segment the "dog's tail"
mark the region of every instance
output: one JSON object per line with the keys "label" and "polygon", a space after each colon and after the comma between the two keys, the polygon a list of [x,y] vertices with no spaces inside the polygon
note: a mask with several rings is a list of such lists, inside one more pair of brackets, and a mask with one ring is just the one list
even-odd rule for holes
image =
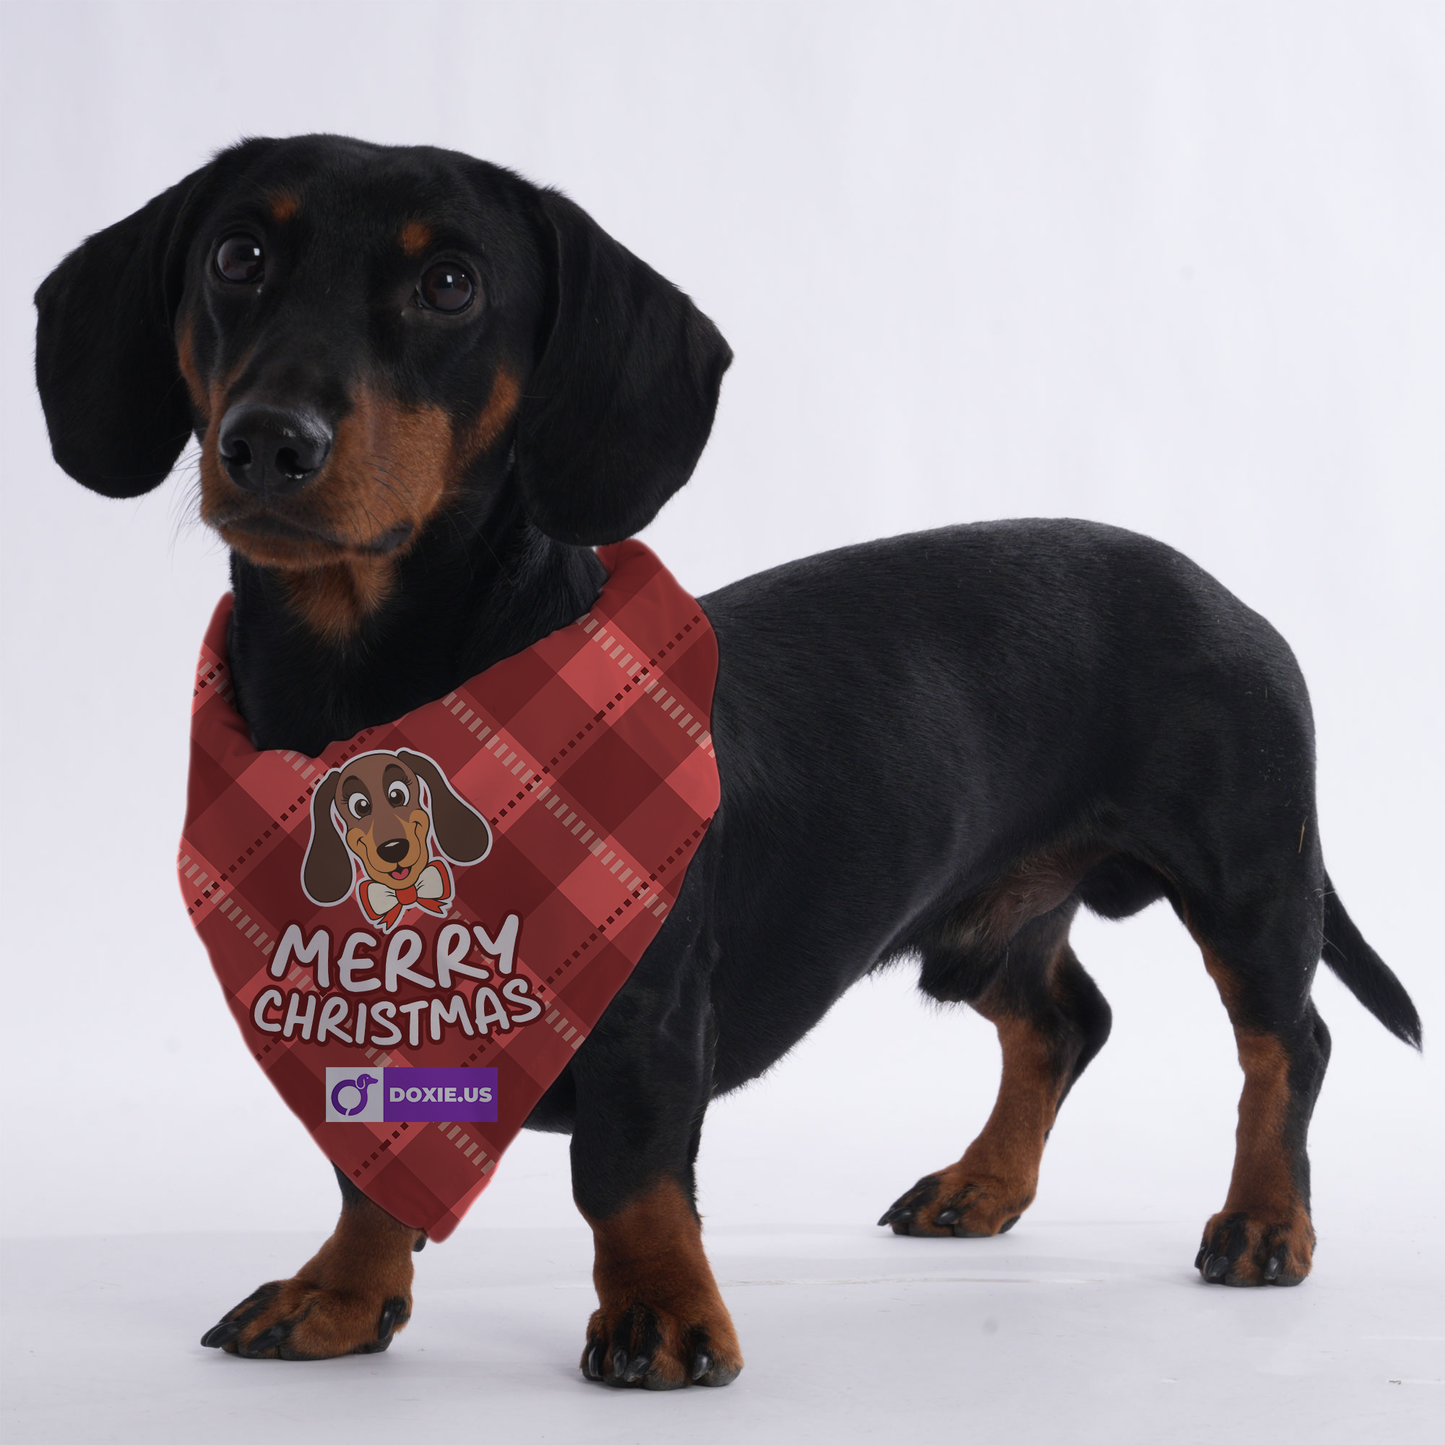
{"label": "dog's tail", "polygon": [[1394,1035],[1417,1049],[1421,1048],[1422,1026],[1418,1013],[1406,990],[1395,975],[1365,940],[1351,919],[1326,875],[1325,886],[1322,959],[1364,1007]]}

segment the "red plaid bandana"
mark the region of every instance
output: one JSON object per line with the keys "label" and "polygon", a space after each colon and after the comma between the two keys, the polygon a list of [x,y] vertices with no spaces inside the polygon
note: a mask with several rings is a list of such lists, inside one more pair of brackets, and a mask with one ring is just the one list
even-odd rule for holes
{"label": "red plaid bandana", "polygon": [[717,664],[716,638],[699,607],[644,545],[631,541],[599,550],[610,579],[589,614],[482,673],[442,699],[328,748],[320,758],[255,749],[234,706],[225,650],[232,598],[221,599],[202,646],[194,694],[187,817],[178,855],[181,890],[249,1049],[325,1154],[379,1206],[438,1241],[453,1231],[537,1101],[571,1059],[661,926],[717,805],[720,784],[708,724]]}

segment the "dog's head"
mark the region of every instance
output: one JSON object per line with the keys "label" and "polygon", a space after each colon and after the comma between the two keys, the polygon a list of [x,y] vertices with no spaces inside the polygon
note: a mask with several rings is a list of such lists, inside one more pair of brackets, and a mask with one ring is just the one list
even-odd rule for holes
{"label": "dog's head", "polygon": [[[479,863],[490,851],[492,836],[488,822],[457,795],[435,762],[421,754],[404,750],[363,754],[325,776],[312,795],[311,838],[302,868],[302,885],[312,901],[329,906],[347,898],[356,879],[352,857],[359,859],[367,877],[396,889],[412,886],[431,860],[429,838],[434,837],[441,854],[456,864]],[[340,817],[342,832],[337,830],[332,813]]]}
{"label": "dog's head", "polygon": [[535,525],[559,541],[588,545],[621,539],[645,525],[690,475],[707,440],[730,351],[716,329],[682,293],[610,238],[572,202],[500,168],[442,149],[383,147],[332,136],[250,140],[228,150],[126,219],[89,238],[38,289],[37,378],[57,462],[81,483],[110,496],[136,496],[163,481],[193,431],[200,443],[201,515],[243,559],[300,577],[340,565],[380,600],[396,559],[445,514],[475,522],[513,482]]}

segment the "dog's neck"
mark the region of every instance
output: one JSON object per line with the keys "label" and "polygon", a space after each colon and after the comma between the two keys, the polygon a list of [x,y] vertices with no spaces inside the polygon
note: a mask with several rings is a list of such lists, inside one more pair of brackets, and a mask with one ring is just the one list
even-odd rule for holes
{"label": "dog's neck", "polygon": [[443,695],[492,664],[523,649],[589,610],[606,577],[592,550],[558,543],[534,528],[510,483],[483,520],[452,513],[437,518],[395,566],[383,598],[344,639],[324,638],[297,604],[298,576],[259,567],[232,553],[234,609],[228,641],[237,703],[258,748],[294,749],[315,757],[331,742],[349,738],[364,727],[385,723]]}

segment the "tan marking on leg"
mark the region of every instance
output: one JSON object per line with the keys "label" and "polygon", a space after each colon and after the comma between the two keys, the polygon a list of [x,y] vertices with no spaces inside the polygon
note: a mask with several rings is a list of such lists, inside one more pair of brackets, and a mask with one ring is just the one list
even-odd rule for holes
{"label": "tan marking on leg", "polygon": [[1225,1207],[1206,1223],[1201,1252],[1224,1252],[1233,1231],[1241,1231],[1245,1241],[1227,1275],[1229,1283],[1262,1283],[1265,1260],[1274,1244],[1286,1243],[1289,1251],[1287,1270],[1295,1278],[1303,1278],[1310,1270],[1315,1237],[1308,1211],[1291,1173],[1292,1151],[1284,1136],[1292,1104],[1289,1054],[1279,1037],[1249,1029],[1241,1021],[1238,984],[1232,971],[1209,948],[1201,946],[1206,969],[1218,988],[1234,1029],[1244,1083],[1239,1102],[1235,1157]]}
{"label": "tan marking on leg", "polygon": [[1274,1036],[1237,1032],[1238,1056],[1245,1078],[1239,1105],[1235,1160],[1225,1212],[1271,1213],[1296,1206],[1299,1202],[1288,1165],[1283,1133],[1290,1102],[1288,1081],[1289,1059],[1280,1041]]}
{"label": "tan marking on leg", "polygon": [[424,1232],[400,1222],[371,1200],[344,1205],[335,1230],[313,1258],[298,1271],[297,1278],[321,1288],[381,1296],[409,1293],[414,1271],[413,1254],[418,1240],[424,1237]]}
{"label": "tan marking on leg", "polygon": [[1206,971],[1216,986],[1232,1023],[1239,1017],[1239,1001],[1237,981],[1233,974],[1211,950],[1202,944],[1200,945]]}
{"label": "tan marking on leg", "polygon": [[405,254],[410,257],[418,256],[427,250],[432,244],[433,234],[431,228],[424,222],[413,219],[404,224],[399,235],[400,244]]}
{"label": "tan marking on leg", "polygon": [[1033,1201],[1045,1140],[1054,1123],[1062,1081],[1050,1043],[1028,1020],[1001,1017],[994,1019],[1002,1050],[1002,1073],[998,1097],[983,1130],[966,1151],[959,1166],[973,1178],[988,1177],[1004,1182],[1020,1209]]}
{"label": "tan marking on leg", "polygon": [[653,1374],[667,1385],[685,1385],[695,1332],[705,1331],[707,1351],[728,1379],[743,1367],[736,1333],[703,1249],[699,1220],[680,1185],[667,1177],[605,1221],[584,1214],[595,1235],[594,1279],[600,1306],[590,1320],[582,1367],[594,1345],[601,1345],[605,1376],[613,1371],[610,1356],[615,1331],[633,1308],[652,1314],[662,1335],[654,1355]]}
{"label": "tan marking on leg", "polygon": [[[895,1233],[919,1236],[984,1236],[1000,1233],[1034,1201],[1045,1142],[1055,1118],[1065,1076],[1053,1044],[1028,1020],[1001,1014],[993,1018],[1002,1050],[1002,1073],[997,1099],[985,1126],[958,1161],[916,1185],[920,1200],[912,1218],[891,1222]],[[933,1220],[944,1210],[954,1211],[957,1217],[941,1226]],[[974,1007],[990,1018],[986,1003]]]}
{"label": "tan marking on leg", "polygon": [[255,1358],[318,1359],[375,1349],[384,1342],[378,1326],[387,1303],[400,1301],[390,1331],[399,1331],[409,1319],[412,1301],[413,1251],[423,1232],[401,1223],[368,1199],[344,1205],[334,1233],[294,1277],[261,1287],[265,1305],[256,1311],[254,1298],[236,1307],[226,1318],[250,1315],[239,1335],[222,1346],[231,1353],[248,1353],[253,1342],[270,1328],[290,1323],[283,1340],[254,1354]]}

